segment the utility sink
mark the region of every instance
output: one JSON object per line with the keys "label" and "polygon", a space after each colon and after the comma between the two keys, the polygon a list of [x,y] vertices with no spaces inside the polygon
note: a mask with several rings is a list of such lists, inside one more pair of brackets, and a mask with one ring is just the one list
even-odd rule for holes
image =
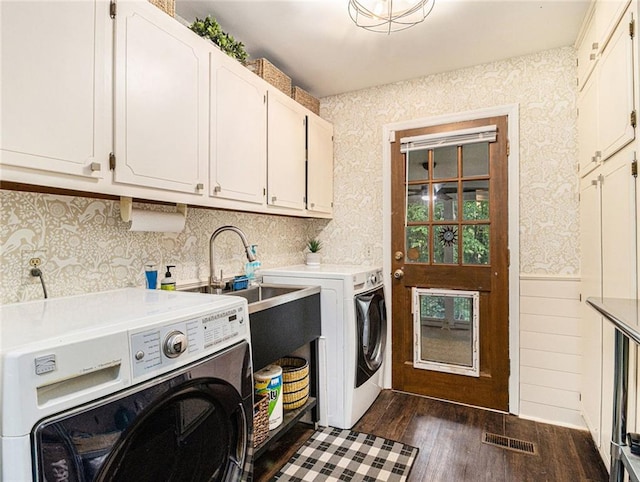
{"label": "utility sink", "polygon": [[[320,293],[320,286],[298,286],[274,284],[265,284],[267,283],[237,291],[223,291],[219,294],[245,297],[248,303],[249,314],[255,313],[316,294]],[[204,285],[186,289],[186,290],[207,293],[209,292],[209,286]]]}
{"label": "utility sink", "polygon": [[248,302],[249,314],[255,313],[261,311],[312,295],[320,292],[320,286],[314,286],[309,287],[301,286],[296,286],[269,284],[260,284],[260,285],[242,290],[226,292],[222,293],[228,295],[244,297]]}

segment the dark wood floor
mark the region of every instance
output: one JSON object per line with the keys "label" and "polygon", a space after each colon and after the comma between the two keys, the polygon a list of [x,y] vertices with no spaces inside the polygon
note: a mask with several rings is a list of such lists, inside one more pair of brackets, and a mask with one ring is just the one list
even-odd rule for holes
{"label": "dark wood floor", "polygon": [[[413,445],[419,448],[419,453],[407,482],[462,482],[467,481],[516,482],[608,481],[608,473],[597,452],[588,432],[525,420],[509,415],[457,405],[402,393],[384,390],[374,404],[353,429]],[[259,482],[269,481],[313,432],[309,425],[299,424],[256,461],[254,479]],[[535,443],[537,455],[525,454],[482,443],[482,436],[486,432]]]}

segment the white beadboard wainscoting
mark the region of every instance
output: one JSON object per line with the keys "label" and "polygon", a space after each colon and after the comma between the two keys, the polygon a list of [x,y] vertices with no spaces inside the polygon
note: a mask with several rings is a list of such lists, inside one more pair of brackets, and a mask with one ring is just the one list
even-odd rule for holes
{"label": "white beadboard wainscoting", "polygon": [[537,275],[520,275],[520,417],[543,421],[565,426],[586,429],[580,410],[581,353],[580,348],[580,279],[576,277]]}

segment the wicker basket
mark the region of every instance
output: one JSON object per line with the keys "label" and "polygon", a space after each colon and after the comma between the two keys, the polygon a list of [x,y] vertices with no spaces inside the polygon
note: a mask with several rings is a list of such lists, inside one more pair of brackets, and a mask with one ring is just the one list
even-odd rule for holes
{"label": "wicker basket", "polygon": [[282,392],[283,400],[283,407],[286,411],[298,408],[304,405],[308,399],[309,395],[309,365],[306,359],[299,357],[291,357],[282,358],[274,363],[281,367],[283,372],[283,388]]}
{"label": "wicker basket", "polygon": [[268,413],[269,399],[268,395],[256,395],[255,397],[260,399],[254,404],[253,408],[254,412],[253,417],[253,444],[255,448],[262,443],[267,437],[269,433],[269,417]]}
{"label": "wicker basket", "polygon": [[247,63],[247,68],[263,79],[289,96],[291,95],[291,78],[289,77],[272,64],[267,59],[261,58]]}
{"label": "wicker basket", "polygon": [[291,93],[291,97],[299,103],[319,116],[320,104],[319,100],[304,90],[299,87],[293,86]]}
{"label": "wicker basket", "polygon": [[147,0],[151,3],[162,10],[169,15],[173,17],[175,16],[175,0]]}

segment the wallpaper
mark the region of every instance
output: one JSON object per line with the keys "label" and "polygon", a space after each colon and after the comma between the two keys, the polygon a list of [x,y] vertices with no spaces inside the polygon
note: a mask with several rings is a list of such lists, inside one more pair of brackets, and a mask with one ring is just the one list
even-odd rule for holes
{"label": "wallpaper", "polygon": [[[322,262],[383,265],[382,231],[382,127],[388,123],[516,103],[520,105],[520,272],[527,274],[573,275],[579,273],[576,112],[575,51],[569,47],[325,98],[321,105],[321,115],[334,123],[335,160],[333,221],[189,208],[185,230],[175,234],[130,232],[120,218],[118,202],[88,198],[0,190],[0,266],[2,273],[0,304],[42,297],[40,282],[29,276],[27,266],[31,255],[42,253],[44,278],[51,297],[144,284],[143,264],[174,265],[178,284],[209,278],[209,237],[217,227],[231,223],[244,231],[252,244],[258,244],[258,256],[265,268],[304,262],[303,250],[307,237],[317,234],[323,242]],[[216,269],[230,275],[242,273],[245,261],[240,241],[234,233],[224,233],[216,242]],[[172,209],[159,205],[144,205],[146,209]]]}
{"label": "wallpaper", "polygon": [[[251,244],[256,244],[259,259],[265,268],[305,262],[303,250],[309,236],[316,234],[325,221],[193,208],[188,209],[185,229],[179,233],[129,232],[130,223],[121,221],[119,203],[106,200],[1,190],[0,195],[0,264],[2,268],[2,282],[0,286],[0,302],[7,303],[42,298],[42,290],[39,280],[29,275],[28,262],[34,254],[44,259],[41,267],[49,296],[54,297],[112,289],[129,286],[144,286],[144,265],[149,262],[157,264],[160,279],[164,276],[164,265],[175,265],[174,274],[178,284],[207,280],[209,275],[209,239],[215,229],[224,225],[233,225],[243,230]],[[240,238],[233,232],[224,232],[215,241],[215,264],[217,273],[221,268],[225,277],[243,273],[246,259]],[[173,211],[173,207],[133,203],[135,208]]]}
{"label": "wallpaper", "polygon": [[520,272],[528,274],[573,275],[579,273],[579,221],[577,176],[576,85],[575,50],[567,47],[455,71],[339,95],[323,99],[320,114],[334,124],[335,154],[335,216],[322,233],[325,244],[324,257],[334,262],[382,263],[382,149],[382,127],[389,123],[518,103],[520,108]]}

